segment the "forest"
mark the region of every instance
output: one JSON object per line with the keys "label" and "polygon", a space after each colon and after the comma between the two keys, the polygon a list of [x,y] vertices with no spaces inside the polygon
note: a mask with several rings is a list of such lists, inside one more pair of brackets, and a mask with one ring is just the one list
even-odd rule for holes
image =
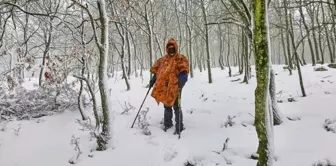
{"label": "forest", "polygon": [[[0,0],[0,166],[81,165],[137,165],[141,166],[158,165],[175,166],[179,165],[192,166],[228,165],[247,166],[251,165],[264,166],[336,166],[336,150],[333,146],[336,138],[335,88],[336,74],[336,0]],[[166,124],[166,104],[160,103],[154,94],[163,95],[169,94],[159,90],[163,79],[167,80],[167,91],[174,91],[176,78],[176,101],[181,114],[175,114],[176,128],[174,134],[160,128]],[[173,70],[164,60],[170,61],[169,43],[173,38],[176,43],[174,54],[186,58],[187,72],[186,84],[180,87],[181,61],[173,62]],[[178,122],[182,113],[185,130],[176,132]],[[162,75],[169,70],[177,73],[166,76]],[[160,62],[162,66],[155,70]]]}

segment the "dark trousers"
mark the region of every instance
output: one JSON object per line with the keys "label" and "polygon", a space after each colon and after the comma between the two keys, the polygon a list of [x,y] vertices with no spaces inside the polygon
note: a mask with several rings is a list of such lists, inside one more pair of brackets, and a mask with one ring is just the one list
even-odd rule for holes
{"label": "dark trousers", "polygon": [[[177,131],[181,131],[182,128],[183,130],[183,116],[181,108],[178,100],[179,96],[176,97],[173,107],[175,116],[175,127]],[[164,106],[165,110],[164,111],[164,125],[165,127],[169,127],[173,126],[173,120],[172,122],[173,116],[173,112],[172,107],[170,107]],[[179,92],[181,95],[181,90]]]}

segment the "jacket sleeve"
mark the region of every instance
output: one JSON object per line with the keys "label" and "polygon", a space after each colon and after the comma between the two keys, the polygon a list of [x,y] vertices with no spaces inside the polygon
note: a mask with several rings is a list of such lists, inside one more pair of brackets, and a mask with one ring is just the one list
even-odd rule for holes
{"label": "jacket sleeve", "polygon": [[153,74],[157,74],[157,72],[162,62],[162,58],[160,58],[160,60],[159,58],[151,68],[150,70]]}
{"label": "jacket sleeve", "polygon": [[178,69],[179,73],[184,72],[185,72],[189,73],[189,66],[187,58],[183,55],[180,55],[178,65]]}

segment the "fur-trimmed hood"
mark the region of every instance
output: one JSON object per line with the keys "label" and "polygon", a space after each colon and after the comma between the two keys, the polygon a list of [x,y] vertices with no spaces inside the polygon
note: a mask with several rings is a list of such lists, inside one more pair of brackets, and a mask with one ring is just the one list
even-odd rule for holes
{"label": "fur-trimmed hood", "polygon": [[174,38],[170,38],[167,43],[166,46],[166,53],[168,53],[168,47],[170,46],[174,46],[175,50],[175,55],[178,54],[178,45],[175,39]]}

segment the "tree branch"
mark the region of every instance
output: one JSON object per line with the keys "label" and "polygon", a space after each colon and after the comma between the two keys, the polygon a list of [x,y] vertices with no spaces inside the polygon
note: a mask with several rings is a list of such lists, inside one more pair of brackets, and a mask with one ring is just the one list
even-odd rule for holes
{"label": "tree branch", "polygon": [[82,5],[82,4],[75,0],[70,0],[87,12],[89,16],[90,20],[94,35],[94,38],[96,42],[98,47],[101,48],[102,46],[102,45],[98,39],[97,32],[96,33],[95,18],[94,20],[93,16],[87,6]]}
{"label": "tree branch", "polygon": [[2,5],[9,5],[17,8],[24,13],[27,14],[34,16],[38,16],[51,17],[56,17],[51,15],[53,13],[42,14],[44,13],[35,13],[29,12],[23,9],[21,9],[23,8],[15,4],[7,2],[2,2],[4,3],[0,3],[0,7]]}

